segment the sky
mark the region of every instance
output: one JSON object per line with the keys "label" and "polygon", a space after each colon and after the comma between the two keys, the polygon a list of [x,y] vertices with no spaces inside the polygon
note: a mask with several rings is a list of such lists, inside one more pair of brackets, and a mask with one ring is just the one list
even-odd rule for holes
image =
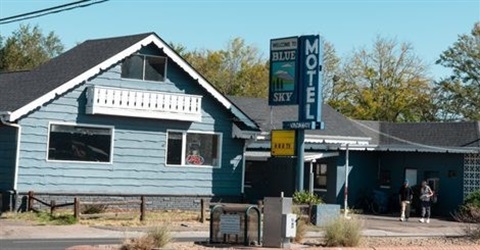
{"label": "sky", "polygon": [[[257,47],[265,59],[269,57],[269,39],[293,36],[318,34],[334,45],[338,55],[343,58],[356,49],[370,48],[377,36],[396,39],[400,42],[408,42],[412,44],[415,52],[430,68],[430,74],[435,80],[448,75],[450,71],[434,63],[441,53],[454,43],[460,34],[467,34],[480,19],[480,0],[315,0],[191,0],[109,0],[107,2],[23,21],[0,25],[0,35],[7,37],[22,24],[38,25],[44,33],[52,31],[59,36],[67,50],[84,40],[151,32],[155,32],[165,41],[183,44],[188,50],[199,49],[219,50],[225,48],[229,41],[237,37],[243,38],[247,44]],[[67,0],[0,0],[0,18],[7,17],[72,2]]]}

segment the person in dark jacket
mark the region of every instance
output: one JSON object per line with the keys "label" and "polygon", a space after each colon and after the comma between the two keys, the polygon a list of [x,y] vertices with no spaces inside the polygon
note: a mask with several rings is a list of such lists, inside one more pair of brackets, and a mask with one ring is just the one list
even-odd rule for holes
{"label": "person in dark jacket", "polygon": [[408,179],[406,179],[403,184],[399,191],[399,200],[401,207],[400,221],[408,221],[410,214],[410,205],[412,201],[413,197],[413,192],[409,185],[409,183]]}

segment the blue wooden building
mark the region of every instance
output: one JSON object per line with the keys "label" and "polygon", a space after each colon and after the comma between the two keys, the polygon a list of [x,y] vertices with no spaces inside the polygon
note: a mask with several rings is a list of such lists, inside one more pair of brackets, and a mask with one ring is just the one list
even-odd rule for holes
{"label": "blue wooden building", "polygon": [[101,197],[148,195],[153,203],[160,207],[192,208],[198,206],[199,197],[239,199],[243,193],[244,153],[247,141],[255,137],[259,130],[255,122],[218,91],[154,33],[85,41],[61,55],[30,71],[4,73],[0,75],[0,190],[4,210],[18,206],[16,198],[31,190],[39,195],[71,200],[72,196]]}
{"label": "blue wooden building", "polygon": [[[350,166],[348,196],[348,205],[353,208],[365,197],[369,196],[374,191],[381,192],[391,211],[395,211],[398,204],[398,191],[404,180],[408,178],[411,186],[416,186],[426,179],[438,195],[432,212],[441,215],[448,215],[460,205],[467,194],[480,188],[480,122],[410,123],[395,123],[372,121],[360,121],[348,119],[327,105],[323,105],[322,120],[325,124],[325,130],[306,130],[305,135],[305,155],[304,178],[305,190],[311,189],[322,197],[327,203],[344,204],[345,165],[347,143],[349,148],[349,162]],[[275,106],[269,107],[266,99],[238,97],[229,98],[258,123],[262,131],[255,142],[248,145],[246,156],[247,162],[246,166],[245,191],[248,198],[254,200],[267,196],[276,196],[283,192],[288,195],[293,193],[296,172],[293,168],[296,159],[282,157],[270,158],[270,131],[276,129],[282,129],[282,121],[296,121],[297,106]]]}

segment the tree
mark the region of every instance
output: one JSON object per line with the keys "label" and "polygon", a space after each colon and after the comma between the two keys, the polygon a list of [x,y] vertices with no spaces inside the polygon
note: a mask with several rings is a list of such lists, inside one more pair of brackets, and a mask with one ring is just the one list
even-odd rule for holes
{"label": "tree", "polygon": [[336,54],[336,51],[333,45],[329,42],[325,40],[321,40],[323,41],[323,63],[322,67],[323,75],[323,86],[322,93],[323,101],[327,102],[330,100],[337,100],[340,98],[340,94],[341,90],[337,88],[340,87],[337,85],[339,73],[340,59]]}
{"label": "tree", "polygon": [[176,51],[222,93],[228,95],[233,95],[259,97],[266,97],[268,92],[268,64],[267,60],[261,58],[257,48],[253,46],[245,44],[245,41],[241,38],[235,38],[228,43],[225,49],[217,50],[200,50],[188,51],[183,45],[175,44],[171,44]]}
{"label": "tree", "polygon": [[438,94],[439,115],[444,120],[456,120],[460,119],[473,120],[480,120],[480,23],[476,23],[470,35],[464,34],[459,36],[457,41],[450,47],[441,54],[439,59],[436,63],[448,68],[452,69],[452,75],[437,82],[435,89]]}
{"label": "tree", "polygon": [[30,25],[20,25],[19,29],[13,32],[3,43],[3,39],[0,40],[0,71],[9,71],[28,70],[36,67],[54,57],[62,53],[64,48],[59,38],[51,31],[47,36],[43,35],[41,30],[38,26],[30,27]]}
{"label": "tree", "polygon": [[415,54],[412,46],[407,43],[399,44],[396,40],[377,37],[371,50],[363,49],[356,51],[345,61],[335,82],[335,87],[338,92],[328,103],[345,115],[356,119],[389,121],[393,122],[408,121],[423,121],[431,119],[431,109],[432,105],[430,80],[427,74],[427,68]]}

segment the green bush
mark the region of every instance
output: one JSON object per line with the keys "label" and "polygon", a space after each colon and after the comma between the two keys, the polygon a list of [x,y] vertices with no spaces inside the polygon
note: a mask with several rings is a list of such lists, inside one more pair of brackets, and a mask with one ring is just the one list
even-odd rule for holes
{"label": "green bush", "polygon": [[452,215],[454,219],[461,222],[474,223],[480,223],[480,189],[469,194],[465,199],[464,204],[459,207],[457,211],[455,211]]}
{"label": "green bush", "polygon": [[309,193],[308,191],[298,191],[293,194],[293,202],[296,204],[303,204],[314,205],[323,203],[323,200],[317,195],[313,193]]}
{"label": "green bush", "polygon": [[338,216],[325,226],[325,240],[326,246],[331,247],[336,247],[340,246],[347,247],[354,247],[359,245],[362,236],[361,231],[362,226],[360,221],[354,218],[347,219],[342,216]]}
{"label": "green bush", "polygon": [[480,208],[480,189],[477,190],[469,194],[465,199],[464,204],[467,205],[471,205],[475,207]]}

